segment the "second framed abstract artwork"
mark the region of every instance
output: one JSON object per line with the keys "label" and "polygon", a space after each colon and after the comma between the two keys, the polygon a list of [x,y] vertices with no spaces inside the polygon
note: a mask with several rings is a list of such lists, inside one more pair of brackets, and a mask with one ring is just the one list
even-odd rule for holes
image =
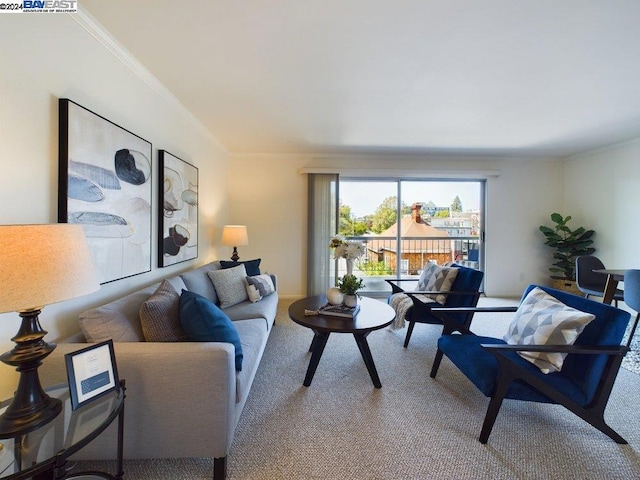
{"label": "second framed abstract artwork", "polygon": [[164,267],[196,258],[198,253],[198,168],[164,150],[159,150],[160,183],[159,187],[160,203],[158,262],[159,267]]}

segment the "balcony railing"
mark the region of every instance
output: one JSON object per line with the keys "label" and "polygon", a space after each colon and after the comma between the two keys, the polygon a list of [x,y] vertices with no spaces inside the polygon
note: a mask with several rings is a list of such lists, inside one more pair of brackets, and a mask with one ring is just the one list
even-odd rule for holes
{"label": "balcony railing", "polygon": [[[479,262],[479,246],[480,240],[478,236],[438,237],[401,237],[399,243],[396,237],[366,236],[351,236],[346,239],[364,243],[366,254],[354,262],[354,274],[364,280],[365,286],[361,293],[383,293],[391,291],[384,278],[413,278],[418,279],[423,267],[429,260],[441,265],[447,262]],[[337,262],[337,277],[343,276],[346,272],[346,263],[343,259]],[[398,272],[398,246],[400,250],[399,275]]]}

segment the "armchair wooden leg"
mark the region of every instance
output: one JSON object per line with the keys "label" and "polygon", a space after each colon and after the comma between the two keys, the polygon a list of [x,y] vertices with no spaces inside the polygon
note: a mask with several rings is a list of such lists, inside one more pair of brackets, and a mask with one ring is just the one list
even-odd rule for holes
{"label": "armchair wooden leg", "polygon": [[499,371],[495,392],[491,398],[483,424],[479,440],[481,444],[486,444],[491,433],[494,424],[509,386],[512,380],[511,376],[505,375]]}
{"label": "armchair wooden leg", "polygon": [[485,444],[487,443],[500,408],[504,397],[492,397],[487,410],[479,439],[480,443]]}
{"label": "armchair wooden leg", "polygon": [[415,324],[415,322],[414,321],[410,321],[409,324],[407,331],[407,332],[404,343],[404,348],[407,348],[413,331]]}
{"label": "armchair wooden leg", "polygon": [[213,480],[225,480],[226,476],[226,464],[227,456],[214,458],[214,465]]}
{"label": "armchair wooden leg", "polygon": [[430,374],[431,379],[432,378],[436,378],[437,372],[439,368],[441,361],[443,357],[443,352],[438,348],[437,352],[436,353]]}
{"label": "armchair wooden leg", "polygon": [[606,423],[603,418],[597,418],[599,419],[591,420],[587,419],[588,423],[589,423],[608,436],[618,444],[627,444],[628,442],[609,426]]}

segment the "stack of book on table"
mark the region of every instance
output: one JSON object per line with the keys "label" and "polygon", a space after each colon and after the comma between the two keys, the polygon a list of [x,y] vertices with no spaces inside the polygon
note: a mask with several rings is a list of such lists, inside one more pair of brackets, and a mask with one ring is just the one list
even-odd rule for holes
{"label": "stack of book on table", "polygon": [[342,317],[347,318],[354,318],[357,314],[361,306],[358,304],[354,307],[349,307],[343,304],[336,305],[327,304],[319,308],[318,314],[322,315],[326,315]]}

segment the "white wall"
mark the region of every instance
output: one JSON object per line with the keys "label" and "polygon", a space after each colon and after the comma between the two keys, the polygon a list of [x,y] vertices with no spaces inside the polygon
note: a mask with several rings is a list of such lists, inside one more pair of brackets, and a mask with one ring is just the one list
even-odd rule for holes
{"label": "white wall", "polygon": [[[186,111],[131,70],[70,15],[60,14],[0,15],[0,162],[2,174],[0,178],[0,224],[35,223],[57,223],[58,97],[67,97],[153,143],[153,185],[152,272],[103,285],[97,294],[46,307],[40,317],[43,327],[50,332],[45,339],[54,340],[78,329],[75,315],[88,307],[97,305],[141,286],[153,283],[159,278],[217,257],[221,228],[227,221],[227,185],[228,153]],[[197,260],[162,269],[158,269],[156,258],[158,149],[165,149],[199,168],[199,256]],[[0,319],[0,351],[4,352],[13,346],[9,339],[17,332],[20,320],[17,314],[1,314]],[[0,399],[9,396],[15,387],[15,376],[12,369],[2,364],[0,368]]]}
{"label": "white wall", "polygon": [[[331,167],[343,169],[359,169],[364,172],[379,169],[393,169],[391,175],[400,171],[432,173],[455,170],[466,171],[500,171],[500,176],[487,178],[487,217],[486,290],[489,295],[519,296],[528,283],[544,283],[549,281],[547,268],[550,264],[552,251],[543,244],[544,238],[538,230],[539,225],[548,224],[550,213],[563,208],[563,170],[561,162],[530,159],[485,159],[463,160],[422,157],[396,158],[373,156],[349,156],[331,157],[260,155],[233,155],[230,172],[230,221],[248,225],[251,245],[242,248],[241,254],[245,259],[261,257],[265,268],[278,274],[280,295],[287,297],[302,297],[306,290],[306,248],[307,208],[306,204],[307,176],[297,171],[304,167]],[[520,280],[520,273],[524,273],[524,280]]]}
{"label": "white wall", "polygon": [[581,226],[595,230],[594,241],[595,253],[607,267],[620,269],[633,268],[640,269],[640,251],[638,247],[640,235],[640,140],[634,141],[578,156],[565,160],[565,191],[567,210],[573,217],[574,227]]}

